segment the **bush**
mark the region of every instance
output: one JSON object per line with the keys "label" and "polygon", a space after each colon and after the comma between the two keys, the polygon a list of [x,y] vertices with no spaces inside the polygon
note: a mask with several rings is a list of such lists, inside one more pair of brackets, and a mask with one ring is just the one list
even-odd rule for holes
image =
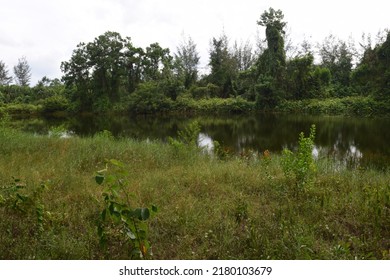
{"label": "bush", "polygon": [[316,166],[313,158],[312,151],[314,146],[315,130],[315,125],[312,125],[310,131],[309,137],[305,137],[303,132],[300,133],[299,138],[299,147],[295,153],[287,149],[283,149],[282,166],[285,176],[289,179],[293,178],[296,183],[296,191],[303,190],[311,181],[316,170]]}
{"label": "bush", "polygon": [[6,112],[12,115],[28,115],[40,113],[42,109],[42,106],[29,104],[10,104],[5,107],[5,112]]}
{"label": "bush", "polygon": [[51,97],[50,97],[43,100],[41,104],[42,104],[43,108],[42,107],[43,112],[48,113],[60,111],[66,111],[69,107],[69,102],[64,96],[56,95]]}
{"label": "bush", "polygon": [[140,84],[135,92],[131,94],[127,101],[128,107],[128,111],[132,113],[152,113],[168,111],[173,107],[173,101],[164,95],[160,90],[157,83],[150,82],[148,83]]}

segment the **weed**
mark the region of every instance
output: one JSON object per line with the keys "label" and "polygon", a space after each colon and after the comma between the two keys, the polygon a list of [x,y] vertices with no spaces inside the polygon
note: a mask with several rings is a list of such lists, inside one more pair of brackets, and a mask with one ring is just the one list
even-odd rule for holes
{"label": "weed", "polygon": [[2,187],[0,190],[0,207],[4,207],[11,215],[15,215],[25,217],[27,217],[32,214],[36,217],[36,221],[38,232],[39,233],[43,232],[44,216],[44,205],[42,201],[42,194],[47,188],[46,184],[41,184],[38,188],[34,189],[31,194],[27,193],[26,189],[26,185],[22,183],[20,179],[14,179],[12,183],[8,186]]}
{"label": "weed", "polygon": [[287,149],[284,149],[283,152],[281,164],[285,175],[288,179],[294,178],[296,182],[296,186],[299,190],[303,190],[311,181],[316,170],[316,165],[312,155],[312,151],[314,146],[315,130],[315,125],[311,125],[309,137],[305,137],[303,132],[300,133],[299,138],[299,142],[298,149],[295,153]]}
{"label": "weed", "polygon": [[178,138],[178,142],[188,146],[197,147],[198,145],[197,140],[198,142],[198,138],[200,131],[200,127],[199,122],[195,121],[193,122],[192,122],[182,130],[178,131]]}
{"label": "weed", "polygon": [[145,222],[150,217],[153,212],[157,212],[157,208],[153,206],[150,208],[132,208],[130,205],[130,195],[126,190],[128,173],[125,168],[124,164],[116,160],[109,160],[105,169],[98,172],[95,178],[96,183],[101,185],[105,182],[106,187],[102,195],[104,200],[105,207],[100,214],[100,220],[98,224],[98,235],[100,239],[100,243],[103,248],[107,249],[109,234],[114,235],[119,233],[130,246],[130,257],[133,259],[147,259],[152,256],[151,247],[148,238],[148,228]]}

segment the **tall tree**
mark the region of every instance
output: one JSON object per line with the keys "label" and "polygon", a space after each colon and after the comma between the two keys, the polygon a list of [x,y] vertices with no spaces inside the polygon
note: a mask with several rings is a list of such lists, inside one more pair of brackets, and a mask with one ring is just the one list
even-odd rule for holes
{"label": "tall tree", "polygon": [[337,38],[333,35],[329,35],[323,41],[322,45],[318,46],[321,60],[321,66],[329,69],[331,74],[331,82],[333,95],[340,96],[344,96],[349,94],[350,88],[351,74],[353,65],[353,61],[355,53],[354,47],[352,43],[348,43]]}
{"label": "tall tree", "polygon": [[258,84],[257,86],[258,90],[257,103],[260,108],[275,107],[283,96],[285,91],[284,86],[284,82],[286,70],[286,56],[284,46],[284,41],[283,36],[285,33],[284,29],[287,23],[283,21],[284,16],[281,10],[275,10],[270,7],[268,11],[264,11],[259,20],[258,25],[266,27],[266,31],[267,49],[260,55],[256,64],[258,74]]}
{"label": "tall tree", "polygon": [[143,79],[146,81],[157,81],[171,74],[172,66],[172,62],[173,58],[170,55],[170,50],[167,48],[163,48],[157,43],[152,43],[147,47],[142,61],[143,69]]}
{"label": "tall tree", "polygon": [[197,80],[198,78],[198,66],[200,58],[198,53],[196,49],[196,45],[190,36],[189,38],[184,38],[183,42],[178,46],[177,51],[175,55],[174,63],[178,77],[183,83],[186,89],[190,88]]}
{"label": "tall tree", "polygon": [[228,38],[224,33],[219,39],[213,38],[211,43],[210,56],[210,60],[209,65],[211,68],[211,72],[208,79],[212,83],[218,86],[220,90],[219,97],[226,98],[233,94],[233,87],[232,82],[237,74],[237,70],[236,61],[233,56],[229,51],[228,44]]}
{"label": "tall tree", "polygon": [[18,85],[23,86],[28,86],[30,82],[31,76],[31,68],[28,63],[26,57],[22,56],[24,57],[22,57],[18,59],[18,64],[14,67],[13,71],[14,69],[15,80]]}
{"label": "tall tree", "polygon": [[9,74],[8,70],[4,62],[0,60],[0,85],[8,85],[12,82],[12,78]]}
{"label": "tall tree", "polygon": [[239,45],[236,40],[233,46],[233,56],[236,61],[238,71],[244,71],[249,69],[252,65],[254,61],[254,57],[252,51],[252,46],[248,40],[244,44],[242,41]]}
{"label": "tall tree", "polygon": [[388,32],[386,40],[380,43],[380,40],[373,49],[369,45],[366,49],[361,60],[352,74],[352,80],[356,90],[365,95],[371,94],[378,98],[383,98],[390,99],[390,32]]}

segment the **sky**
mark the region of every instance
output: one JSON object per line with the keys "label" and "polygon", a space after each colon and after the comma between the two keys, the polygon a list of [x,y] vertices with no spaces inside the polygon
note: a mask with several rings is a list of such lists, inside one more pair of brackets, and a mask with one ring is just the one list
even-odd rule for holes
{"label": "sky", "polygon": [[390,27],[388,12],[390,8],[390,1],[379,0],[359,1],[328,0],[324,1],[304,0],[243,0],[239,1],[222,0],[70,0],[0,0],[0,60],[6,64],[9,74],[13,74],[13,66],[17,64],[18,58],[25,56],[32,70],[31,84],[33,85],[44,76],[51,78],[61,78],[60,62],[69,60],[78,43],[83,42],[87,43],[107,31],[119,32],[124,37],[130,37],[133,45],[143,48],[157,41],[162,47],[170,49],[172,55],[176,52],[176,48],[183,40],[183,36],[190,36],[197,45],[197,49],[201,57],[200,65],[203,70],[207,67],[211,38],[220,36],[224,32],[230,40],[231,44],[235,41],[248,41],[255,42],[257,35],[265,39],[265,28],[255,24],[262,13],[270,7],[281,10],[284,14],[288,32],[293,43],[298,45],[305,38],[313,43],[322,42],[330,33],[346,41],[351,36],[358,42],[363,32],[374,35],[379,31]]}

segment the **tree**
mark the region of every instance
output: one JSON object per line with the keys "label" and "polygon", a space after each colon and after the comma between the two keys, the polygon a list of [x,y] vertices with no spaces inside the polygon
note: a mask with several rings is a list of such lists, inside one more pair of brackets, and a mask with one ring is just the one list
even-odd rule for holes
{"label": "tree", "polygon": [[177,51],[175,55],[174,63],[178,78],[182,81],[186,89],[190,88],[198,79],[198,66],[200,58],[199,54],[196,49],[196,45],[190,37],[186,38],[188,39],[184,39],[182,43],[178,46]]}
{"label": "tree", "polygon": [[366,95],[371,94],[378,98],[390,98],[390,32],[388,32],[386,40],[382,42],[380,40],[373,49],[369,45],[365,50],[363,56],[352,74],[352,78],[355,88],[362,94]]}
{"label": "tree", "polygon": [[28,86],[30,82],[31,76],[31,69],[27,61],[26,57],[23,57],[18,59],[18,63],[15,67],[14,65],[14,72],[16,83],[21,86]]}
{"label": "tree", "polygon": [[264,108],[268,107],[272,108],[276,106],[285,93],[285,89],[283,88],[285,80],[286,66],[286,58],[283,35],[286,24],[283,20],[284,16],[281,10],[276,11],[270,7],[268,11],[264,11],[260,18],[258,25],[266,27],[266,32],[267,48],[259,57],[256,64],[257,69],[258,83],[257,87],[258,91],[257,99],[256,100],[259,107]]}
{"label": "tree", "polygon": [[61,69],[64,73],[63,80],[68,88],[73,88],[73,101],[77,102],[80,110],[107,110],[111,103],[120,101],[120,94],[121,88],[126,88],[128,80],[128,55],[133,49],[130,38],[122,38],[119,33],[109,31],[98,37],[88,44],[80,43],[74,51],[70,60],[61,64]]}
{"label": "tree", "polygon": [[249,69],[253,64],[254,60],[254,57],[252,51],[252,47],[249,41],[245,41],[245,45],[242,41],[239,46],[236,40],[233,46],[233,56],[236,61],[237,69],[239,71],[245,71]]}
{"label": "tree", "polygon": [[121,85],[123,73],[123,51],[125,47],[125,44],[129,44],[130,38],[123,39],[119,33],[115,32],[107,32],[101,35],[92,42],[86,45],[86,50],[89,57],[89,66],[92,67],[93,71],[94,91],[99,93],[99,97],[107,96],[110,102],[114,102],[119,101],[119,90]]}
{"label": "tree", "polygon": [[321,66],[329,69],[331,73],[331,83],[333,86],[334,94],[340,96],[348,94],[350,83],[353,61],[354,52],[352,46],[341,40],[330,34],[319,47],[319,52],[321,59]]}
{"label": "tree", "polygon": [[237,68],[236,61],[233,56],[229,51],[228,46],[228,38],[224,33],[219,39],[213,38],[211,43],[210,56],[209,66],[211,67],[211,72],[208,78],[210,82],[218,86],[220,89],[219,97],[226,98],[234,93],[233,88],[232,82],[235,78],[237,74]]}
{"label": "tree", "polygon": [[9,85],[12,81],[12,77],[8,75],[8,70],[4,62],[0,60],[0,85]]}
{"label": "tree", "polygon": [[170,75],[171,75],[172,66],[172,62],[173,58],[170,55],[170,50],[167,48],[163,48],[157,43],[153,43],[147,47],[143,57],[142,63],[143,69],[142,76],[144,81],[157,81]]}

